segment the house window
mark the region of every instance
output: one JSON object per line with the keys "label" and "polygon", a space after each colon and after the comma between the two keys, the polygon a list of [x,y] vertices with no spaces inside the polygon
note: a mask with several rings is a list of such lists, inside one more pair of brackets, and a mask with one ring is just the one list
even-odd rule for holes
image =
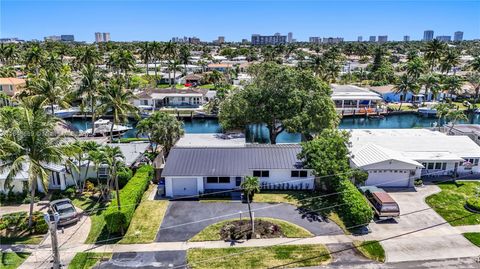
{"label": "house window", "polygon": [[308,176],[308,172],[305,170],[292,170],[291,173],[291,177],[295,177],[306,178]]}
{"label": "house window", "polygon": [[427,163],[422,163],[422,167],[423,165],[426,169],[427,167]]}
{"label": "house window", "polygon": [[428,169],[430,170],[434,168],[434,163],[428,163]]}
{"label": "house window", "polygon": [[441,169],[441,167],[442,163],[435,163],[435,169],[437,170]]}
{"label": "house window", "polygon": [[99,166],[98,171],[99,176],[107,176],[108,174],[108,167],[100,167]]}
{"label": "house window", "polygon": [[442,163],[442,170],[446,170],[447,163],[443,162],[445,163]]}
{"label": "house window", "polygon": [[142,100],[142,105],[148,105],[148,100]]}
{"label": "house window", "polygon": [[269,177],[269,171],[267,170],[254,170],[253,172],[253,176],[258,177]]}
{"label": "house window", "polygon": [[211,184],[222,183],[230,183],[230,177],[207,177],[207,183],[213,183]]}
{"label": "house window", "polygon": [[478,166],[479,164],[479,159],[475,159],[474,162],[474,166]]}

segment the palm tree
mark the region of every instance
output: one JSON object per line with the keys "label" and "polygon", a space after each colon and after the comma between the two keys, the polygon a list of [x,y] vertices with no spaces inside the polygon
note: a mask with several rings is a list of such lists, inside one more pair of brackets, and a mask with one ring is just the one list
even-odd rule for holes
{"label": "palm tree", "polygon": [[462,88],[463,83],[459,77],[455,75],[451,76],[448,76],[444,78],[443,83],[443,89],[447,91],[450,95],[451,98],[452,96],[453,95],[458,95]]}
{"label": "palm tree", "polygon": [[469,65],[471,69],[477,72],[480,72],[480,56],[476,56],[474,59],[469,62]]}
{"label": "palm tree", "polygon": [[125,158],[119,147],[115,146],[104,146],[103,150],[105,158],[103,164],[108,165],[109,180],[110,184],[107,185],[111,186],[113,183],[115,186],[117,205],[117,209],[121,211],[121,206],[119,192],[118,177],[117,172],[123,165]]}
{"label": "palm tree", "polygon": [[475,93],[475,97],[474,102],[477,103],[478,101],[480,90],[480,73],[468,73],[466,76],[466,80],[471,84],[474,89]]}
{"label": "palm tree", "polygon": [[260,190],[260,183],[258,177],[246,176],[244,181],[241,184],[241,186],[243,193],[247,200],[248,207],[250,219],[250,223],[252,230],[252,237],[254,234],[254,222],[251,209],[251,200],[253,197],[254,193],[259,192]]}
{"label": "palm tree", "polygon": [[67,91],[70,86],[70,82],[68,78],[58,73],[51,70],[46,70],[48,71],[43,71],[39,78],[34,79],[29,87],[32,91],[34,97],[39,99],[42,106],[50,105],[52,115],[54,115],[54,105],[58,105],[63,108],[71,106],[67,100]]}
{"label": "palm tree", "polygon": [[68,163],[73,166],[66,156],[70,155],[69,147],[65,145],[63,136],[52,136],[55,123],[54,119],[45,113],[43,109],[35,108],[24,102],[13,120],[17,124],[13,126],[1,126],[0,129],[4,130],[0,139],[0,143],[2,146],[0,150],[0,171],[8,171],[4,186],[8,189],[14,177],[26,170],[28,175],[28,185],[30,194],[29,227],[32,226],[33,207],[35,194],[39,184],[41,184],[44,191],[47,191],[49,179],[48,164],[57,164]]}
{"label": "palm tree", "polygon": [[1,67],[0,68],[0,77],[17,77],[17,74],[15,70],[12,66],[3,66]]}
{"label": "palm tree", "polygon": [[[158,145],[162,145],[166,156],[170,150],[178,140],[184,133],[183,127],[183,123],[175,118],[175,117],[165,112],[155,112],[149,117],[140,121],[136,126],[137,130],[137,135],[142,134],[146,135],[150,142],[152,148],[156,153]],[[155,144],[155,147],[152,145]]]}
{"label": "palm tree", "polygon": [[[93,155],[100,149],[100,145],[97,142],[93,141],[83,141],[81,145],[81,149],[84,156],[87,161],[86,172],[85,170],[84,178],[81,190],[83,191],[85,187],[86,179],[88,175],[90,164],[94,161],[95,157],[91,154],[93,153]],[[98,166],[97,169],[98,171]]]}
{"label": "palm tree", "polygon": [[419,86],[406,75],[402,75],[397,83],[393,89],[395,94],[400,94],[400,105],[398,110],[401,110],[402,105],[404,100],[405,100],[408,93],[414,91]]}
{"label": "palm tree", "polygon": [[[105,155],[102,147],[99,147],[98,149],[88,152],[88,156],[91,161],[94,165],[95,166],[96,174],[97,185],[100,186],[101,186],[101,184],[99,178],[99,167],[101,166],[105,159]],[[103,197],[103,193],[102,191],[102,195]]]}
{"label": "palm tree", "polygon": [[153,48],[150,44],[149,42],[143,42],[140,46],[140,57],[142,60],[145,65],[146,63],[146,72],[148,76],[149,74],[149,64],[152,58],[153,58],[154,52]]}
{"label": "palm tree", "polygon": [[169,74],[169,83],[173,88],[172,84],[171,73],[173,70],[173,79],[175,83],[176,83],[175,79],[177,70],[178,71],[181,71],[181,69],[179,65],[181,63],[177,60],[174,60],[170,62],[168,66]]}
{"label": "palm tree", "polygon": [[75,61],[77,69],[82,69],[80,68],[84,65],[94,65],[99,64],[102,59],[102,58],[98,51],[95,47],[91,46],[86,46],[84,47],[79,49],[77,55],[76,53],[76,57]]}
{"label": "palm tree", "polygon": [[99,113],[103,114],[111,110],[113,114],[113,120],[110,131],[110,141],[113,142],[113,129],[115,125],[121,122],[127,122],[129,114],[130,115],[138,118],[138,108],[129,101],[136,98],[133,92],[127,89],[123,89],[117,81],[113,81],[107,85],[107,87],[103,88],[100,93],[100,101],[101,103],[97,110]]}
{"label": "palm tree", "polygon": [[27,68],[33,68],[35,69],[35,73],[38,77],[39,71],[39,66],[43,59],[43,51],[39,45],[40,44],[35,43],[29,49],[26,53],[25,58],[25,64]]}
{"label": "palm tree", "polygon": [[179,57],[180,63],[184,65],[184,69],[185,75],[187,72],[187,65],[189,64],[191,53],[190,55],[190,50],[188,46],[185,45],[181,47],[179,51]]}
{"label": "palm tree", "polygon": [[102,85],[101,81],[102,77],[100,71],[96,66],[92,64],[88,64],[82,68],[81,75],[81,79],[80,86],[78,90],[78,97],[85,97],[90,106],[90,112],[92,116],[91,120],[92,126],[92,134],[94,133],[95,125],[94,123],[96,119],[96,110],[95,110],[97,103],[97,98],[100,92]]}
{"label": "palm tree", "polygon": [[426,44],[424,58],[428,61],[432,71],[433,71],[435,67],[442,57],[447,47],[446,43],[442,42],[437,39],[434,39]]}
{"label": "palm tree", "polygon": [[135,59],[131,51],[127,50],[121,50],[117,52],[117,64],[120,71],[124,73],[124,76],[127,81],[127,88],[128,86],[128,81],[127,76],[129,71],[130,71],[134,68],[135,64]]}
{"label": "palm tree", "polygon": [[463,111],[459,110],[451,110],[447,113],[446,117],[449,121],[450,120],[451,125],[450,126],[449,133],[451,133],[452,129],[453,129],[455,124],[460,120],[464,120],[467,121],[468,119],[468,118],[464,113]]}
{"label": "palm tree", "polygon": [[4,45],[2,42],[0,49],[0,58],[3,64],[4,63],[6,65],[12,65],[19,56],[19,52],[14,44],[9,44],[5,46]]}
{"label": "palm tree", "polygon": [[56,72],[60,72],[63,66],[63,64],[61,60],[56,53],[52,52],[49,52],[46,57],[46,58],[41,64],[41,65],[44,69]]}
{"label": "palm tree", "polygon": [[441,120],[444,119],[449,112],[451,107],[451,105],[447,103],[440,103],[436,105],[435,104],[434,108],[436,111],[436,115],[438,119],[438,120],[437,124],[440,129]]}
{"label": "palm tree", "polygon": [[443,74],[444,71],[448,76],[449,71],[453,68],[454,69],[454,73],[455,75],[456,73],[456,68],[455,70],[454,68],[460,64],[460,53],[456,50],[452,49],[448,49],[443,57],[441,58],[440,63],[440,68]]}
{"label": "palm tree", "polygon": [[407,62],[406,69],[408,75],[414,80],[416,80],[423,74],[425,70],[425,66],[423,60],[419,57],[415,57]]}
{"label": "palm tree", "polygon": [[[428,96],[429,92],[432,92],[432,100],[435,100],[433,92],[438,92],[438,90],[440,86],[440,82],[438,77],[432,73],[427,74],[427,75],[420,77],[419,82],[423,85],[425,89],[425,97],[426,97]],[[425,101],[426,98],[424,100]]]}
{"label": "palm tree", "polygon": [[162,49],[161,44],[155,41],[153,41],[151,45],[152,53],[152,58],[154,62],[155,72],[155,78],[157,81],[157,61],[161,61],[163,57],[162,56]]}

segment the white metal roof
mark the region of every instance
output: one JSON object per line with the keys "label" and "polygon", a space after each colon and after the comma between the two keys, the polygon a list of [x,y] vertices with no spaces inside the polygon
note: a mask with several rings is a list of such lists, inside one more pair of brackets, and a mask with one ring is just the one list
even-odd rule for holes
{"label": "white metal roof", "polygon": [[333,91],[331,96],[332,100],[382,100],[380,95],[367,89],[352,85],[344,85],[330,84]]}
{"label": "white metal roof", "polygon": [[359,167],[363,167],[369,165],[393,160],[409,164],[415,167],[423,167],[420,163],[402,155],[400,152],[381,147],[372,143],[369,143],[357,149],[353,154],[351,160],[356,165]]}
{"label": "white metal roof", "polygon": [[425,129],[352,129],[351,134],[352,153],[358,150],[367,144],[372,143],[385,148],[396,151],[401,152],[404,157],[413,158],[417,160],[429,160],[423,158],[430,158],[433,160],[444,158],[460,158],[471,157],[476,158],[480,157],[480,147],[467,136],[448,136],[442,133]]}

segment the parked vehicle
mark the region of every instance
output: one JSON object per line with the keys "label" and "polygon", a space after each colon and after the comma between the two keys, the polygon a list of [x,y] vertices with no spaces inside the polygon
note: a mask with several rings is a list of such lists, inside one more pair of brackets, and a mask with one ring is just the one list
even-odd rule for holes
{"label": "parked vehicle", "polygon": [[78,222],[79,220],[79,215],[77,212],[70,199],[66,198],[65,199],[61,199],[52,201],[50,203],[50,210],[54,213],[58,213],[59,215],[59,221],[57,225],[62,226]]}
{"label": "parked vehicle", "polygon": [[382,189],[377,187],[373,187],[375,188],[365,189],[362,191],[366,197],[374,211],[376,216],[380,219],[385,219],[396,218],[400,216],[400,209],[398,205],[389,194]]}

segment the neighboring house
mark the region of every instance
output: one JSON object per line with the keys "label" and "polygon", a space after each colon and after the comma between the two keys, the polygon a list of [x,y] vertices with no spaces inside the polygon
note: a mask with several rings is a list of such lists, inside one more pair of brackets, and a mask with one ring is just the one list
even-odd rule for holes
{"label": "neighboring house", "polygon": [[162,175],[165,179],[165,193],[167,197],[193,196],[214,191],[229,190],[238,190],[246,176],[255,176],[260,179],[261,187],[267,189],[314,189],[314,176],[312,170],[304,168],[297,155],[301,150],[301,146],[297,144],[287,144],[269,145],[247,144],[216,147],[213,143],[206,147],[176,146],[169,153]]}
{"label": "neighboring house", "polygon": [[380,95],[371,91],[367,89],[352,85],[345,85],[331,84],[332,92],[331,98],[334,101],[337,113],[342,114],[366,114],[379,113],[384,112],[384,108],[382,108],[382,99]]}
{"label": "neighboring house", "polygon": [[163,89],[148,89],[137,94],[137,99],[133,100],[134,105],[139,106],[150,106],[154,109],[157,109],[165,107],[170,107],[197,108],[206,103],[209,99],[207,96],[208,89],[196,88],[174,89],[176,88],[167,88]]}
{"label": "neighboring house", "polygon": [[450,125],[447,125],[443,128],[446,133],[454,135],[467,136],[471,138],[474,142],[480,146],[480,124],[455,124],[452,129]]}
{"label": "neighboring house", "polygon": [[413,181],[418,178],[427,178],[452,175],[456,173],[459,175],[476,174],[480,173],[480,147],[467,136],[448,136],[442,133],[425,129],[356,129],[351,131],[351,158],[350,163],[352,167],[362,169],[368,172],[369,176],[366,185],[370,185],[390,187],[413,187]]}
{"label": "neighboring house", "polygon": [[232,64],[226,63],[210,63],[212,64],[208,64],[207,69],[209,71],[213,71],[215,70],[221,72],[225,72],[232,68],[233,66]]}
{"label": "neighboring house", "polygon": [[[398,102],[417,103],[437,101],[444,100],[446,97],[455,99],[458,96],[449,94],[445,91],[438,92],[436,99],[434,99],[432,92],[425,93],[425,89],[423,87],[418,94],[414,94],[411,92],[406,93],[408,94],[395,93],[395,85],[386,85],[384,86],[370,86],[369,89],[381,95],[381,96],[385,102]],[[465,84],[462,88],[463,94],[468,94],[469,90],[468,85]]]}
{"label": "neighboring house", "polygon": [[13,78],[0,78],[0,93],[5,93],[7,96],[12,97],[16,95],[22,91],[26,88],[26,81],[25,79]]}
{"label": "neighboring house", "polygon": [[176,84],[180,83],[182,76],[182,72],[180,71],[178,71],[174,74],[172,71],[169,75],[169,73],[161,73],[160,76],[161,76],[159,84]]}
{"label": "neighboring house", "polygon": [[188,74],[182,79],[184,80],[186,84],[199,85],[203,77],[201,75],[193,74]]}
{"label": "neighboring house", "polygon": [[[58,189],[63,190],[70,186],[74,186],[76,182],[80,182],[88,178],[96,178],[97,170],[93,163],[90,163],[89,171],[85,177],[87,166],[87,161],[83,161],[78,167],[79,171],[73,171],[64,165],[56,164],[48,164],[44,166],[48,170],[50,181],[49,179],[48,189],[53,190]],[[104,144],[108,146],[118,146],[125,157],[125,165],[130,168],[134,168],[141,162],[145,162],[144,154],[149,146],[149,143],[142,142],[140,143],[130,143]],[[17,174],[12,182],[11,187],[13,192],[20,192],[27,186],[28,178],[28,167],[23,167],[23,170]],[[8,174],[8,170],[0,174],[0,192],[8,192],[9,190],[4,188],[5,180]],[[98,169],[100,179],[108,176],[108,166],[101,165]],[[44,192],[44,188],[40,182],[38,182],[38,189],[40,192]]]}

